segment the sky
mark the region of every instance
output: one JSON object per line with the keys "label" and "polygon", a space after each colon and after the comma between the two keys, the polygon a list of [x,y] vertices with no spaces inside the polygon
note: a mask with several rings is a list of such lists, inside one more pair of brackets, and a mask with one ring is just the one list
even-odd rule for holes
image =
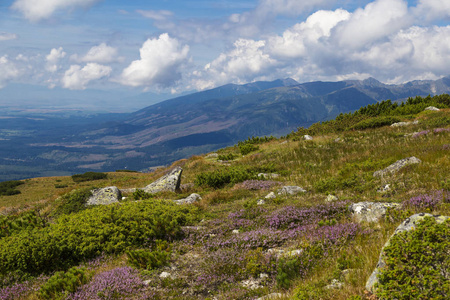
{"label": "sky", "polygon": [[28,85],[45,87],[50,98],[54,89],[63,89],[73,91],[98,90],[179,94],[188,91],[203,90],[230,83],[240,84],[249,82],[290,77],[300,82],[374,78],[386,83],[399,83],[422,79],[437,79],[450,74],[450,0],[224,0],[216,1],[194,0],[0,0],[0,89],[18,84],[22,89]]}

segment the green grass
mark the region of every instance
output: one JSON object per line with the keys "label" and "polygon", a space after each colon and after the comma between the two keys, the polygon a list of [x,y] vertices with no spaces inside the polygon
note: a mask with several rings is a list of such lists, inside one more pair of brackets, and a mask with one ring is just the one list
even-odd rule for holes
{"label": "green grass", "polygon": [[[170,240],[170,251],[155,253],[155,240],[122,243],[122,236],[109,232],[107,242],[118,241],[117,252],[109,248],[102,264],[94,265],[92,272],[98,274],[105,270],[129,264],[140,265],[142,278],[151,280],[149,286],[163,299],[210,299],[214,298],[245,299],[262,296],[275,292],[283,293],[286,299],[370,299],[364,290],[365,282],[376,266],[381,248],[408,212],[402,212],[376,224],[361,224],[356,235],[335,245],[329,245],[326,240],[314,241],[304,237],[279,241],[276,246],[259,245],[239,248],[228,243],[253,230],[268,229],[266,218],[289,207],[302,210],[323,208],[329,192],[347,203],[365,201],[402,202],[415,196],[450,188],[447,176],[450,172],[450,108],[436,112],[422,112],[417,109],[436,100],[425,98],[424,102],[412,99],[408,105],[378,107],[373,116],[368,112],[375,111],[375,106],[358,114],[343,115],[332,121],[314,125],[308,131],[303,129],[282,139],[250,139],[243,144],[257,145],[258,149],[227,162],[196,156],[175,163],[170,167],[179,166],[183,168],[182,184],[192,184],[183,194],[160,193],[147,200],[139,200],[159,203],[188,196],[191,192],[199,193],[203,199],[189,208],[196,213],[189,213],[183,206],[175,207],[183,217],[170,226],[189,225],[194,227]],[[0,212],[8,213],[12,219],[26,220],[25,213],[36,209],[49,224],[56,222],[52,214],[61,202],[58,197],[67,200],[67,213],[60,217],[75,222],[77,214],[98,221],[90,210],[79,212],[81,199],[69,197],[80,192],[72,192],[115,185],[121,188],[143,187],[160,177],[168,169],[160,169],[150,174],[123,172],[108,173],[107,179],[76,183],[69,177],[38,178],[27,180],[17,188],[22,194],[0,197]],[[248,190],[237,182],[252,178],[259,172],[280,174],[277,179],[283,185],[299,185],[308,192],[294,196],[278,196],[261,206],[256,202],[279,187],[275,186],[269,190]],[[394,175],[375,179],[372,174],[398,160],[413,156],[422,160],[422,164],[405,167]],[[351,215],[346,211],[339,215],[326,215],[316,220],[309,230],[352,224]],[[280,260],[269,257],[267,250],[272,247],[286,252],[303,248],[303,257]],[[262,287],[254,290],[243,288],[239,282],[250,279],[258,279],[261,273],[268,273],[268,279],[260,280]],[[389,113],[394,113],[401,120],[419,120],[419,124],[395,128],[388,126],[391,120]],[[237,145],[217,151],[221,155],[230,157],[241,152]],[[431,213],[450,215],[450,203],[441,203]],[[325,287],[334,279],[340,279],[345,285],[340,289],[330,290]],[[139,208],[133,199],[120,204],[138,212]],[[376,192],[383,184],[391,184],[392,191],[386,194]],[[312,142],[297,138],[306,132],[315,136]],[[133,217],[137,233],[146,221]],[[206,244],[222,238],[218,247],[204,248]],[[159,275],[164,271],[174,274],[173,278],[160,279]],[[38,299],[38,292],[31,292],[23,299]],[[64,265],[66,270],[82,260],[80,255],[73,265]],[[431,130],[414,138],[411,133]],[[37,287],[43,284],[41,280],[31,278]],[[92,238],[100,250],[101,239]],[[305,258],[311,259],[313,264],[305,266]],[[349,130],[354,124],[369,124]],[[154,225],[156,229],[166,226],[162,222]],[[108,228],[119,225],[109,221]],[[125,252],[133,256],[131,263]],[[447,105],[445,101],[436,103],[442,106]],[[434,132],[436,128],[449,129]],[[297,273],[298,268],[305,271],[301,274]],[[59,235],[64,236],[64,231],[57,231]],[[201,275],[209,279],[201,281]],[[251,240],[257,232],[247,238]]]}

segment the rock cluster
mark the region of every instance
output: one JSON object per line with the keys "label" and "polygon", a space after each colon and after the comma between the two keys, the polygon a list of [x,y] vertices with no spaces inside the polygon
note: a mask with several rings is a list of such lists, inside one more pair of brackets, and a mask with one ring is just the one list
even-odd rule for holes
{"label": "rock cluster", "polygon": [[383,217],[384,217],[388,208],[397,208],[401,205],[397,203],[392,203],[370,202],[360,202],[349,205],[349,209],[350,211],[356,220],[356,221],[361,222],[365,221],[366,222],[377,222]]}

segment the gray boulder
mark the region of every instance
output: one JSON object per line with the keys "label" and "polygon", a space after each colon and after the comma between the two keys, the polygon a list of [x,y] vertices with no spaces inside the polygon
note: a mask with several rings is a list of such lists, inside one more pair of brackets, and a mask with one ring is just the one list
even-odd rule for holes
{"label": "gray boulder", "polygon": [[200,195],[195,193],[194,193],[183,199],[173,201],[177,204],[191,204],[197,202],[202,199]]}
{"label": "gray boulder", "polygon": [[305,140],[313,140],[313,137],[309,135],[304,135],[303,138]]}
{"label": "gray boulder", "polygon": [[304,193],[308,192],[304,189],[298,186],[285,186],[283,187],[277,191],[278,195],[295,195],[299,193]]}
{"label": "gray boulder", "polygon": [[367,290],[373,293],[375,284],[378,282],[378,276],[381,272],[381,271],[386,265],[384,258],[384,248],[388,246],[392,237],[400,232],[409,231],[416,228],[416,224],[421,221],[426,217],[431,217],[435,218],[436,222],[440,224],[450,218],[450,217],[446,216],[439,216],[433,215],[426,213],[419,213],[421,214],[416,214],[408,218],[398,226],[394,233],[391,237],[386,243],[381,251],[380,255],[379,260],[375,269],[367,281],[365,286]]}
{"label": "gray boulder", "polygon": [[325,202],[331,202],[339,200],[340,199],[336,196],[331,194],[329,194],[325,200]]}
{"label": "gray boulder", "polygon": [[180,167],[176,167],[167,174],[163,176],[154,182],[150,184],[143,188],[144,191],[148,193],[155,193],[159,192],[164,191],[176,192],[180,190],[181,176],[182,172],[182,168]]}
{"label": "gray boulder", "polygon": [[265,196],[265,199],[272,199],[276,198],[276,196],[274,192],[270,192],[269,194]]}
{"label": "gray boulder", "polygon": [[377,222],[383,217],[384,217],[388,208],[397,208],[401,205],[397,203],[392,203],[370,202],[360,202],[349,205],[349,209],[357,222]]}
{"label": "gray boulder", "polygon": [[413,156],[413,157],[406,158],[398,161],[385,168],[385,169],[374,172],[373,175],[375,177],[382,177],[387,174],[392,174],[398,171],[402,168],[408,165],[421,163],[421,160]]}
{"label": "gray boulder", "polygon": [[394,123],[389,126],[393,127],[401,127],[411,125],[416,125],[420,122],[417,120],[416,120],[412,122],[400,122]]}
{"label": "gray boulder", "polygon": [[109,186],[111,187],[106,187],[101,189],[97,189],[92,191],[92,195],[87,201],[86,205],[106,205],[119,202],[120,199],[122,199],[121,191],[116,187],[114,186]]}
{"label": "gray boulder", "polygon": [[430,107],[425,108],[425,110],[432,111],[439,111],[440,109],[433,106],[428,106]]}

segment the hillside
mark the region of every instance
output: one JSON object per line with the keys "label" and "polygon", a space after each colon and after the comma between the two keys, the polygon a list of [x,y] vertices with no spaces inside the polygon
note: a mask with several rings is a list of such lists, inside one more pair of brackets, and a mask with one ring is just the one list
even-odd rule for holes
{"label": "hillside", "polygon": [[[19,127],[13,133],[5,131],[5,139],[1,141],[3,162],[0,166],[0,180],[18,179],[55,174],[70,174],[87,171],[126,169],[143,170],[148,167],[166,165],[180,159],[232,145],[251,136],[273,135],[282,136],[300,127],[306,127],[316,122],[332,119],[341,113],[357,110],[362,106],[388,99],[395,101],[402,100],[419,95],[424,96],[450,92],[450,79],[446,77],[435,81],[416,81],[400,85],[386,85],[372,78],[361,81],[352,80],[337,82],[314,82],[300,84],[291,79],[278,80],[271,82],[258,82],[241,85],[230,84],[221,87],[168,100],[145,108],[120,119],[111,115],[111,122],[104,122],[106,116],[98,116],[98,122],[90,118],[91,123],[64,124],[64,119],[50,119],[58,130],[47,131],[47,121],[33,119],[33,127]],[[12,160],[15,167],[11,167]]]}
{"label": "hillside", "polygon": [[[79,182],[70,177],[29,178],[18,185],[11,183],[9,190],[21,191],[18,195],[0,196],[0,299],[339,299],[379,299],[365,290],[366,283],[377,264],[382,247],[402,221],[416,213],[429,213],[450,216],[450,95],[433,97],[413,98],[402,104],[385,101],[358,109],[355,113],[341,114],[335,119],[298,130],[282,138],[251,138],[215,152],[177,161],[167,168],[161,168],[152,173],[126,172],[107,173],[107,179]],[[386,274],[378,295],[384,299],[418,299],[423,298],[447,299],[450,294],[448,260],[448,222],[435,228],[428,218],[425,224],[435,231],[426,233],[437,239],[426,245],[426,263],[437,269],[437,273],[422,265],[424,257],[416,261],[416,252],[424,253],[418,240],[413,240],[418,249],[409,252]],[[177,167],[182,167],[180,191],[151,194],[129,189],[144,187]],[[115,204],[84,207],[91,189],[117,185],[126,197]],[[364,201],[380,205],[382,213],[377,216],[360,214],[350,208]],[[177,205],[172,201],[184,199],[194,193],[201,195],[199,202]],[[391,165],[405,158],[413,162],[394,171]],[[441,110],[427,110],[430,105]]]}

